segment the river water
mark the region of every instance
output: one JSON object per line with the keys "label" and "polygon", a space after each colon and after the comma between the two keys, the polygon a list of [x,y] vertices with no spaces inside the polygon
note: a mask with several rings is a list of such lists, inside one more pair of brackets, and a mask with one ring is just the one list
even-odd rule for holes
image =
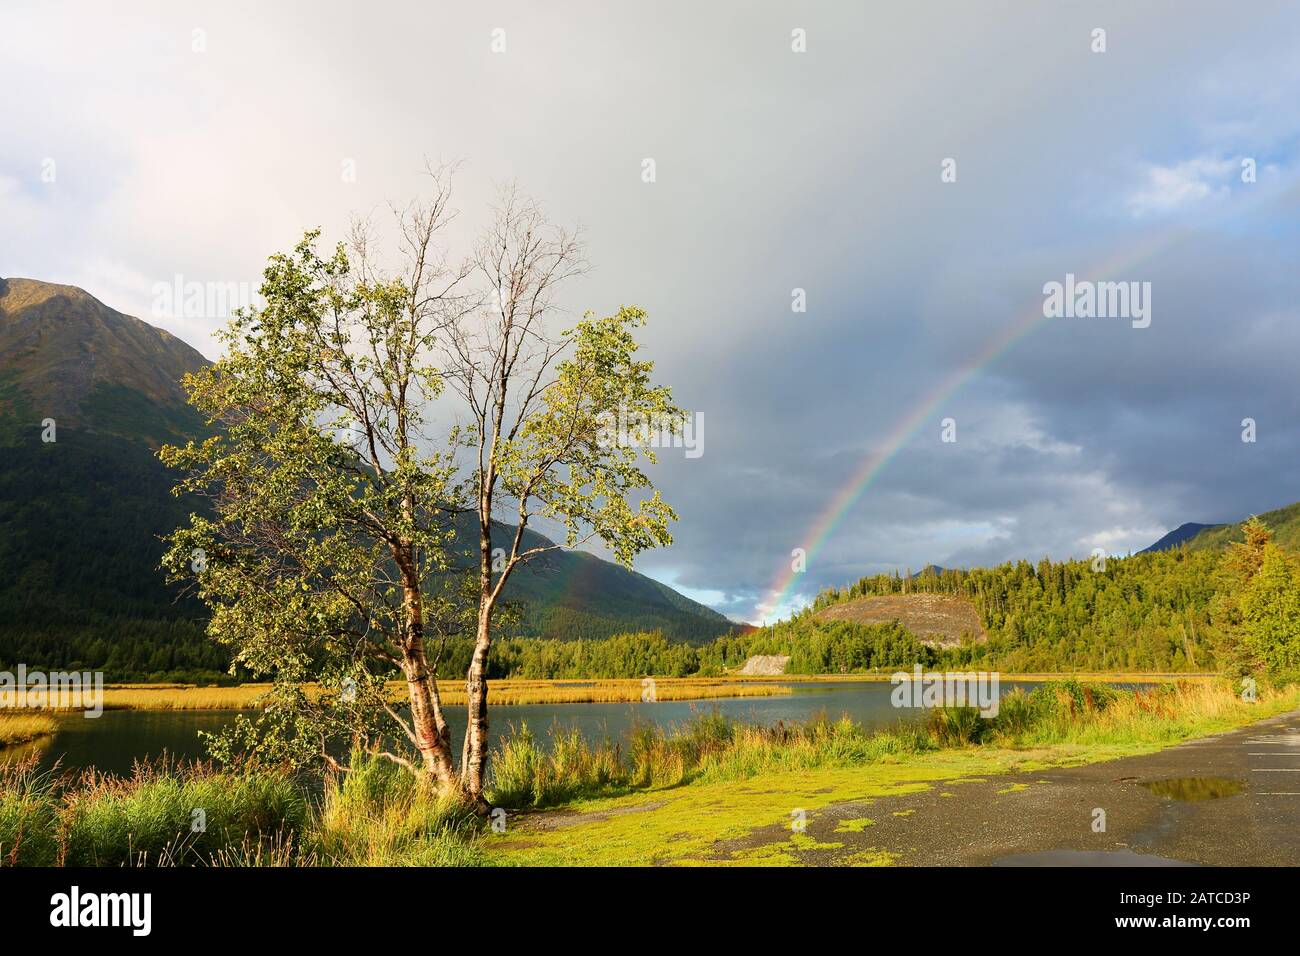
{"label": "river water", "polygon": [[[894,688],[887,682],[872,681],[816,682],[782,682],[793,690],[791,695],[686,701],[517,705],[499,705],[491,707],[491,730],[494,744],[524,723],[543,740],[551,727],[576,728],[590,740],[618,739],[638,723],[653,722],[670,729],[701,713],[717,712],[740,721],[766,725],[803,721],[822,713],[834,718],[845,715],[871,728],[884,728],[918,716],[915,708],[894,708],[890,696]],[[52,767],[57,760],[64,771],[93,767],[105,773],[128,774],[135,760],[150,760],[165,753],[183,760],[207,756],[198,731],[218,731],[236,716],[234,711],[139,711],[117,710],[89,720],[79,714],[61,716],[59,733],[32,744],[3,751],[4,759],[39,750],[43,768]],[[452,707],[448,716],[457,746],[464,729],[464,710]],[[1032,681],[1002,682],[1002,695],[1017,687],[1032,689]]]}

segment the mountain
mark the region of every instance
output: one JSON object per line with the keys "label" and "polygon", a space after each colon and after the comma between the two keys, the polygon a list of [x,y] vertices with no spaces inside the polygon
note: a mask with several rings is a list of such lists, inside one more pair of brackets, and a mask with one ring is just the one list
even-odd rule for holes
{"label": "mountain", "polygon": [[[1243,541],[1241,526],[1245,518],[1239,521],[1226,524],[1207,524],[1185,523],[1139,553],[1144,553],[1165,550],[1177,547],[1185,541],[1191,550],[1223,550],[1231,543]],[[1300,550],[1300,501],[1281,508],[1257,515],[1273,533],[1274,539],[1281,546],[1294,550]]]}
{"label": "mountain", "polygon": [[906,575],[909,579],[913,577],[920,577],[924,575],[933,575],[937,576],[943,574],[945,569],[942,567],[932,563],[924,567],[920,570],[916,572],[910,572]]}
{"label": "mountain", "polygon": [[[0,280],[0,670],[23,662],[33,669],[103,669],[110,679],[207,679],[225,671],[226,655],[203,634],[204,609],[166,585],[158,568],[163,548],[160,538],[186,521],[191,506],[169,494],[176,478],[154,457],[158,446],[202,433],[202,418],[186,404],[179,379],[208,363],[200,353],[165,331],[113,310],[76,287],[15,278]],[[731,631],[731,621],[651,579],[585,553],[559,552],[513,579],[505,597],[522,605],[521,633],[529,635],[600,638],[631,630],[660,630],[671,639],[701,641]],[[54,419],[54,441],[45,441],[47,419]]]}
{"label": "mountain", "polygon": [[[1259,514],[1258,518],[1273,532],[1274,539],[1279,545],[1292,550],[1300,550],[1300,501],[1275,510]],[[1240,521],[1235,523],[1208,527],[1189,540],[1189,547],[1193,550],[1211,549],[1220,550],[1226,548],[1228,544],[1244,540]]]}
{"label": "mountain", "polygon": [[1225,527],[1220,525],[1203,524],[1188,522],[1171,531],[1150,546],[1137,553],[1144,553],[1162,551],[1177,547],[1185,541],[1189,541],[1207,529],[1215,529]]}
{"label": "mountain", "polygon": [[[190,509],[169,493],[175,480],[154,457],[160,443],[198,432],[202,420],[184,402],[178,379],[206,363],[201,354],[171,335],[107,307],[80,289],[22,279],[0,279],[0,669],[22,662],[41,669],[102,669],[112,678],[151,675],[213,674],[225,670],[226,655],[203,635],[202,608],[165,585],[158,566],[162,551],[160,537],[184,522]],[[53,418],[53,434],[41,423]]]}
{"label": "mountain", "polygon": [[[597,639],[629,631],[661,631],[668,639],[702,643],[739,627],[719,613],[684,596],[660,582],[584,551],[555,551],[520,567],[512,576],[505,590],[505,600],[518,603],[523,617],[516,633],[527,636]],[[531,530],[525,532],[525,548],[544,546],[552,542]],[[515,527],[501,524],[503,537],[513,535]]]}
{"label": "mountain", "polygon": [[201,419],[186,403],[179,379],[208,363],[199,352],[167,332],[109,308],[79,288],[16,278],[0,280],[0,390],[0,401],[22,401],[42,418],[54,418],[59,425],[69,424],[154,445],[196,432],[201,426]]}

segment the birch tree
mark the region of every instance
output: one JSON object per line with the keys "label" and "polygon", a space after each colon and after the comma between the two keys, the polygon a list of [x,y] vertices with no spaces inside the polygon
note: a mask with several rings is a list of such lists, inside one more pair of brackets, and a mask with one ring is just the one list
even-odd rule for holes
{"label": "birch tree", "polygon": [[[489,726],[487,668],[496,617],[507,581],[518,567],[555,549],[599,541],[628,567],[641,550],[671,543],[669,523],[677,518],[642,470],[642,461],[656,462],[654,445],[681,430],[683,418],[667,387],[652,385],[653,363],[638,358],[634,331],[646,321],[643,310],[628,306],[600,319],[588,313],[569,330],[557,330],[556,294],[560,285],[583,272],[585,264],[578,236],[549,224],[538,203],[508,188],[471,262],[487,294],[483,305],[452,322],[444,362],[447,382],[470,416],[463,443],[472,451],[471,484],[478,529],[477,601],[473,652],[466,681],[468,720],[462,751],[461,783],[472,799],[482,802]],[[525,532],[538,516],[563,527],[564,541],[525,548]],[[646,427],[617,429],[615,421],[644,423]]]}
{"label": "birch tree", "polygon": [[[448,247],[450,176],[436,169],[433,197],[394,211],[400,237],[401,267],[389,273],[376,265],[369,231],[362,228],[324,257],[313,231],[290,253],[271,257],[261,291],[265,304],[239,313],[223,333],[224,357],[185,381],[190,400],[214,426],[212,436],[160,451],[162,459],[183,473],[176,492],[205,498],[209,507],[172,536],[164,563],[173,577],[189,579],[212,611],[209,634],[232,649],[233,664],[275,681],[258,726],[245,721],[234,734],[274,755],[341,766],[334,755],[341,739],[426,776],[440,788],[457,791],[484,813],[488,735],[487,664],[507,582],[519,567],[557,549],[600,542],[628,567],[641,550],[670,543],[669,523],[677,518],[642,470],[663,438],[682,426],[668,388],[652,384],[653,364],[639,358],[635,334],[646,314],[633,306],[572,321],[557,307],[557,289],[586,269],[577,235],[550,225],[537,203],[508,188],[474,254],[455,265]],[[467,725],[457,761],[440,687],[443,652],[462,633],[474,646],[465,678]],[[539,518],[562,530],[556,543],[529,546],[525,532]],[[473,554],[456,554],[457,532],[468,521],[477,534]],[[395,699],[384,684],[398,677],[404,692]],[[647,425],[619,432],[616,420]]]}

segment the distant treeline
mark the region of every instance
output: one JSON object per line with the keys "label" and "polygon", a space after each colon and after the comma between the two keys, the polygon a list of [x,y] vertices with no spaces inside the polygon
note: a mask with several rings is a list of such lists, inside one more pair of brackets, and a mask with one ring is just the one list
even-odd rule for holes
{"label": "distant treeline", "polygon": [[[853,673],[936,661],[937,655],[897,622],[869,625],[846,622],[820,622],[807,617],[744,635],[727,636],[699,646],[669,641],[658,632],[624,634],[598,641],[521,638],[499,640],[491,648],[489,677],[541,679],[624,678],[647,676],[712,676],[743,665],[748,657],[761,653],[791,656],[788,672],[806,674]],[[457,674],[464,670],[472,646],[465,640],[448,649],[439,673]]]}

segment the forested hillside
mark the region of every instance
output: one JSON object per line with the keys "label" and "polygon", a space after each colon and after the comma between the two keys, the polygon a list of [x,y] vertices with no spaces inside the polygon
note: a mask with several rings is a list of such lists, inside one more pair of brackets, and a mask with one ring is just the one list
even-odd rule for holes
{"label": "forested hillside", "polygon": [[[22,279],[0,279],[0,670],[24,663],[31,669],[102,669],[110,680],[214,680],[226,677],[228,653],[204,634],[205,609],[165,583],[161,569],[162,537],[182,525],[197,504],[172,497],[177,478],[155,458],[158,446],[202,434],[203,420],[185,401],[180,378],[206,364],[204,356],[166,332],[115,311],[79,289]],[[657,631],[676,641],[704,642],[733,630],[733,622],[656,581],[585,553],[558,552],[516,574],[505,592],[518,611],[515,635],[597,639],[632,631]],[[54,421],[53,442],[43,434],[45,420]]]}
{"label": "forested hillside", "polygon": [[[1294,551],[1300,551],[1300,501],[1279,509],[1258,515],[1258,519],[1269,529],[1276,545]],[[1210,526],[1189,540],[1189,546],[1194,550],[1208,550],[1221,551],[1230,544],[1244,540],[1243,523]]]}
{"label": "forested hillside", "polygon": [[1044,559],[1035,564],[1021,561],[984,569],[953,570],[907,578],[885,575],[864,578],[847,589],[827,591],[816,598],[814,610],[870,594],[935,593],[962,595],[975,602],[989,635],[989,643],[949,652],[951,659],[991,662],[1006,670],[1096,669],[1101,670],[1210,670],[1215,665],[1215,648],[1221,635],[1211,619],[1211,599],[1224,583],[1219,570],[1219,551],[1180,549],[1107,559],[1102,570],[1094,570],[1090,560],[1055,562]]}

